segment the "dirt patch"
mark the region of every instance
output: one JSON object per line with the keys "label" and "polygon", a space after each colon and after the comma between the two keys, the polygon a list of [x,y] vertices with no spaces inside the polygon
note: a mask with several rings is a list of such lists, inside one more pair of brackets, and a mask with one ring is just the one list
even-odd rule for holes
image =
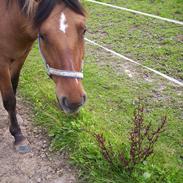
{"label": "dirt patch", "polygon": [[[134,64],[127,61],[109,53],[104,51],[100,48],[95,48],[97,49],[91,47],[90,44],[86,44],[87,48],[87,55],[95,55],[95,60],[98,65],[102,67],[109,67],[116,73],[114,74],[126,76],[133,80],[143,80],[146,82],[150,83],[154,82],[154,78],[151,75],[153,74],[149,71],[144,69],[140,66],[134,65]],[[126,55],[130,58],[132,56],[128,55]],[[109,45],[108,48],[110,49]]]}
{"label": "dirt patch", "polygon": [[182,42],[183,44],[183,35],[178,35],[177,34],[176,39],[178,42]]}
{"label": "dirt patch", "polygon": [[6,112],[3,108],[1,98],[0,100],[0,163],[0,182],[3,183],[40,183],[38,182],[45,183],[76,183],[76,171],[72,167],[68,165],[67,156],[66,154],[62,152],[54,153],[50,152],[48,147],[49,143],[45,136],[43,134],[43,130],[33,126],[31,119],[30,112],[22,103],[19,98],[17,107],[18,113],[17,117],[23,131],[31,145],[32,151],[31,153],[23,155],[15,152],[12,145],[13,139],[10,134],[8,128],[8,117]]}

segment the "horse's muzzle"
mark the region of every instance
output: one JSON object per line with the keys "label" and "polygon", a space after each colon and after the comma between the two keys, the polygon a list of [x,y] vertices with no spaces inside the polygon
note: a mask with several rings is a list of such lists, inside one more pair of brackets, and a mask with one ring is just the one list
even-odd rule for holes
{"label": "horse's muzzle", "polygon": [[69,99],[66,97],[61,97],[59,100],[60,107],[64,110],[65,113],[74,114],[72,113],[77,113],[81,107],[85,104],[86,100],[86,95],[84,95],[82,96],[80,101],[76,103],[77,102],[73,103],[69,102]]}

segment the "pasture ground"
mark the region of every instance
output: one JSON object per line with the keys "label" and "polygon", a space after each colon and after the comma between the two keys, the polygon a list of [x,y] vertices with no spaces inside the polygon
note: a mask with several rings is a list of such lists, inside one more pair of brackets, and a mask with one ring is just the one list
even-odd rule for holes
{"label": "pasture ground", "polygon": [[[57,150],[67,150],[70,154],[71,164],[78,166],[80,182],[113,183],[175,183],[180,183],[183,179],[183,127],[182,123],[183,119],[183,94],[182,87],[175,85],[160,77],[153,74],[148,71],[129,63],[102,50],[86,43],[86,55],[84,72],[85,74],[84,84],[88,95],[88,102],[78,115],[70,117],[66,115],[59,110],[55,99],[54,86],[52,82],[48,80],[36,45],[34,48],[24,68],[19,89],[21,94],[24,98],[32,103],[35,123],[46,129],[52,143],[50,148]],[[182,80],[182,57],[181,53],[182,47],[182,27],[141,16],[136,16],[132,14],[85,2],[85,4],[90,13],[88,24],[89,30],[87,37],[94,39],[103,44],[107,47],[145,64],[178,79]],[[143,166],[137,167],[136,171],[130,176],[122,171],[114,171],[103,158],[94,139],[87,131],[99,133],[103,133],[107,140],[110,141],[114,149],[118,151],[123,147],[129,148],[129,144],[128,133],[132,124],[132,120],[135,104],[139,96],[144,99],[146,121],[150,121],[156,127],[159,123],[161,115],[167,114],[168,118],[168,123],[166,131],[162,134],[159,141],[155,147],[154,153]],[[155,1],[152,6],[144,6],[144,12],[153,13],[153,8],[161,8],[160,4]],[[161,14],[164,10],[168,18],[174,17],[174,13],[165,11],[167,8],[162,9]],[[130,1],[132,9],[135,1]],[[146,11],[145,7],[152,8],[152,12],[148,9]],[[144,176],[148,172],[149,177]]]}
{"label": "pasture ground", "polygon": [[43,183],[41,182],[48,183],[76,183],[76,177],[75,170],[68,165],[67,160],[67,155],[59,152],[55,153],[49,151],[49,144],[48,140],[44,136],[44,130],[35,126],[33,126],[30,111],[28,105],[23,104],[19,97],[18,102],[18,121],[22,128],[24,134],[28,137],[28,141],[29,141],[33,152],[26,154],[22,155],[14,151],[13,146],[13,139],[9,132],[8,127],[8,119],[7,112],[3,108],[1,98],[0,101],[0,161],[0,183]]}
{"label": "pasture ground", "polygon": [[[97,40],[97,42],[111,49],[143,64],[144,65],[148,66],[175,78],[183,80],[183,55],[182,51],[183,37],[183,26],[155,19],[140,15],[136,15],[132,13],[96,4],[85,1],[86,6],[89,10],[89,23],[88,21],[89,32],[87,37],[92,40]],[[159,8],[165,6],[157,4],[156,6]],[[181,13],[179,17],[183,17],[183,13]],[[171,16],[167,13],[167,17]],[[114,2],[121,2],[120,0]],[[144,4],[142,2],[138,4]]]}
{"label": "pasture ground", "polygon": [[[156,15],[171,19],[180,20],[178,21],[183,21],[183,11],[182,13],[183,5],[182,0],[165,0],[167,1],[161,0],[142,0],[138,1],[134,0],[127,0],[129,1],[123,0],[96,0],[98,1],[106,3],[109,3],[113,5],[120,6],[131,9],[139,11]],[[82,0],[84,1],[86,0]]]}

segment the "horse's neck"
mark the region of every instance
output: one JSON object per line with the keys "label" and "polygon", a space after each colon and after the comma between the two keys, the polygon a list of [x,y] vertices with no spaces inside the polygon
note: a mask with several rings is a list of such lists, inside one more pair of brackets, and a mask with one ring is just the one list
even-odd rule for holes
{"label": "horse's neck", "polygon": [[8,54],[13,55],[13,57],[17,57],[21,56],[22,53],[30,47],[36,38],[37,34],[36,30],[33,30],[30,20],[22,15],[16,1],[11,1],[14,3],[8,8],[7,8],[5,1],[0,1],[0,33],[1,31],[0,38],[0,49],[2,52],[6,52]]}
{"label": "horse's neck", "polygon": [[[30,38],[34,39],[35,38],[37,33],[35,29],[33,29],[31,20],[23,15],[22,14],[20,9],[16,1],[12,1],[12,5],[8,8],[7,7],[5,1],[4,2],[4,14],[6,15],[6,19],[4,21],[4,27],[5,29],[10,28],[17,36]],[[1,21],[3,21],[4,17],[2,13],[2,16],[0,18]],[[4,1],[1,1],[0,4],[1,6],[1,3]],[[1,12],[1,7],[0,10]]]}

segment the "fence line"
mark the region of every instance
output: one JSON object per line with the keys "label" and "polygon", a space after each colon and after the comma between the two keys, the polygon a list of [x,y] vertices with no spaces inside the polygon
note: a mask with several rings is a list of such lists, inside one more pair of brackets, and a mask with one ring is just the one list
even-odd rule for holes
{"label": "fence line", "polygon": [[138,11],[130,9],[124,7],[120,7],[115,5],[105,3],[93,0],[85,0],[89,2],[98,4],[110,7],[117,9],[123,10],[126,11],[133,13],[142,15],[154,18],[165,21],[181,25],[183,25],[183,22],[171,19],[166,18],[151,14]]}
{"label": "fence line", "polygon": [[99,44],[94,41],[91,40],[87,38],[84,39],[91,44],[101,48],[110,53],[121,58],[125,59],[125,60],[137,65],[138,65],[158,75],[159,75],[164,78],[174,83],[183,87],[183,82],[181,82],[174,78],[160,72],[156,70],[149,67],[145,66],[140,63],[129,58],[121,54],[107,48]]}

